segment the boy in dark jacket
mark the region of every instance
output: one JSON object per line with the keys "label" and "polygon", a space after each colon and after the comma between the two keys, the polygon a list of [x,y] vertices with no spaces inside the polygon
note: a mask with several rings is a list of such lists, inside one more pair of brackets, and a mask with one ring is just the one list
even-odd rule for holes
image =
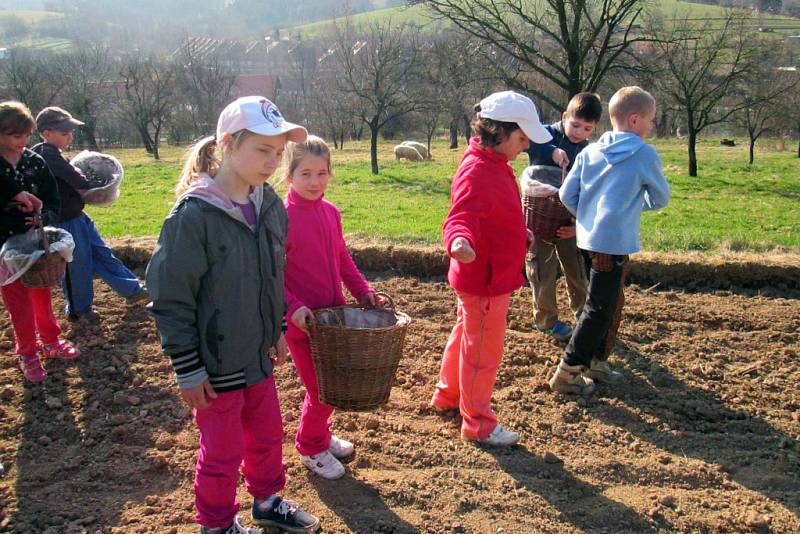
{"label": "boy in dark jacket", "polygon": [[[550,335],[560,341],[568,341],[572,333],[572,326],[559,320],[556,296],[556,286],[559,262],[566,279],[570,307],[576,320],[583,308],[587,294],[587,281],[581,256],[576,246],[575,225],[558,228],[555,239],[547,240],[535,235],[526,258],[526,271],[533,295],[534,325],[538,330]],[[561,121],[544,127],[554,138],[548,143],[531,143],[528,152],[531,165],[559,166],[569,172],[578,154],[588,145],[588,138],[598,124],[602,114],[602,105],[598,95],[586,92],[575,95],[570,101]],[[537,184],[532,180],[529,167],[520,179],[523,194],[527,195]],[[532,218],[537,216],[534,211],[526,209],[526,219],[532,231]]]}
{"label": "boy in dark jacket", "polygon": [[44,142],[32,147],[44,160],[58,183],[60,193],[61,217],[57,225],[73,235],[75,246],[73,262],[68,266],[67,275],[61,286],[67,303],[65,315],[72,320],[97,318],[92,311],[93,293],[93,277],[97,275],[130,304],[147,301],[149,297],[136,275],[121,262],[104,242],[91,218],[83,210],[85,205],[80,192],[91,188],[85,177],[62,153],[72,142],[73,130],[84,123],[75,119],[66,111],[57,107],[49,107],[42,110],[36,118],[37,129]]}

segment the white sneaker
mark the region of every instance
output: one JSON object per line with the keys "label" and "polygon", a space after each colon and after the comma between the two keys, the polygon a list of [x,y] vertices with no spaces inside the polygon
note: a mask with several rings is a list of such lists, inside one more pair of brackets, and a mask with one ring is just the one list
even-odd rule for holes
{"label": "white sneaker", "polygon": [[328,451],[335,457],[339,459],[347,458],[354,453],[354,445],[350,442],[333,435],[331,438]]}
{"label": "white sneaker", "polygon": [[520,436],[516,433],[505,429],[499,424],[497,424],[490,434],[485,438],[478,442],[482,444],[492,446],[510,446],[516,444]]}
{"label": "white sneaker", "polygon": [[301,460],[306,467],[314,473],[328,480],[334,480],[342,477],[345,473],[345,468],[337,458],[332,455],[329,451],[324,451],[316,455],[306,456],[301,454]]}
{"label": "white sneaker", "polygon": [[240,516],[236,516],[233,524],[226,529],[220,528],[209,528],[201,525],[201,534],[259,534],[262,530],[251,529],[242,525]]}

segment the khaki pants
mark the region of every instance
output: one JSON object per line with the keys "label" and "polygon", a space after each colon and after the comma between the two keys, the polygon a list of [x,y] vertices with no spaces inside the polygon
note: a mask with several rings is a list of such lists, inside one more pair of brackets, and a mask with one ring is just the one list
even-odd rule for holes
{"label": "khaki pants", "polygon": [[534,326],[540,330],[551,328],[558,318],[558,310],[556,298],[556,283],[558,271],[558,263],[560,263],[566,279],[570,307],[577,320],[586,301],[588,283],[585,273],[582,256],[576,245],[576,238],[567,239],[556,239],[552,243],[536,238],[530,248],[526,257],[526,271],[533,295],[534,319]]}

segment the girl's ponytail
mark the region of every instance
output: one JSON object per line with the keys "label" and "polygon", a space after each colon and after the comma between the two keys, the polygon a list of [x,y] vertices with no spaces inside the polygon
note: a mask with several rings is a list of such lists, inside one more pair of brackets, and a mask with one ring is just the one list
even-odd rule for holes
{"label": "girl's ponytail", "polygon": [[176,196],[179,197],[188,190],[191,184],[202,172],[214,177],[219,167],[219,161],[215,155],[217,144],[216,136],[209,136],[200,140],[192,146],[186,154],[180,177],[176,189]]}

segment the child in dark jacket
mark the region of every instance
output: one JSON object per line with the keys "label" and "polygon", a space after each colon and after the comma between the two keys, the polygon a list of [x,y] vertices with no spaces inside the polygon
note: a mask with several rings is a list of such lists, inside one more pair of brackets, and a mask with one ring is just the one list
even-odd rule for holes
{"label": "child in dark jacket", "polygon": [[83,173],[62,154],[72,143],[73,130],[84,123],[75,119],[66,111],[57,107],[49,107],[42,110],[36,117],[37,129],[44,141],[31,149],[42,156],[58,183],[61,206],[61,216],[57,226],[72,234],[75,244],[73,260],[69,265],[62,289],[66,302],[66,315],[70,320],[95,318],[92,308],[94,294],[93,279],[96,274],[130,304],[148,301],[149,297],[136,275],[132,272],[117,258],[103,240],[91,218],[83,210],[85,205],[80,192],[90,187]]}
{"label": "child in dark jacket", "polygon": [[218,119],[217,134],[200,140],[188,155],[177,189],[178,199],[163,227],[146,275],[153,302],[152,308],[164,351],[172,363],[182,399],[191,407],[200,433],[200,448],[195,473],[195,514],[203,534],[253,534],[257,531],[244,527],[237,516],[238,504],[236,497],[241,469],[248,492],[253,496],[252,518],[263,526],[301,533],[318,530],[319,520],[276,494],[286,485],[282,456],[283,426],[272,365],[284,362],[287,350],[282,325],[286,305],[284,295],[284,264],[287,218],[283,203],[266,181],[277,170],[287,140],[302,141],[306,138],[305,128],[285,121],[273,103],[262,97],[241,97],[227,106]]}
{"label": "child in dark jacket", "polygon": [[[567,341],[572,333],[572,327],[559,319],[556,297],[556,286],[559,264],[565,276],[570,307],[576,320],[582,309],[586,299],[588,283],[585,276],[582,258],[576,245],[574,224],[558,228],[554,239],[535,235],[526,257],[526,271],[532,290],[535,328],[561,341]],[[579,93],[571,99],[561,121],[544,127],[554,138],[548,143],[531,143],[528,153],[530,157],[530,165],[558,166],[567,171],[571,169],[576,157],[588,144],[588,137],[594,130],[602,115],[602,105],[598,96],[592,93]],[[531,190],[538,184],[531,176],[529,167],[520,178],[520,183],[527,205],[535,200],[530,197]],[[534,230],[536,212],[526,207],[525,214],[529,229]],[[557,183],[554,188],[550,188],[551,194],[556,195],[561,184]],[[544,196],[537,192],[536,196]]]}
{"label": "child in dark jacket", "polygon": [[[59,217],[59,202],[57,186],[44,161],[38,155],[26,148],[27,143],[34,126],[34,121],[27,107],[20,103],[7,101],[0,103],[0,197],[3,209],[0,215],[0,244],[13,235],[23,233],[35,225],[34,216],[28,208],[36,204],[41,208],[41,217],[44,225],[51,225],[57,222]],[[47,374],[41,363],[40,356],[47,358],[72,359],[79,355],[79,351],[68,342],[59,339],[61,329],[53,314],[50,288],[28,288],[19,279],[1,286],[0,291],[13,325],[20,368],[27,379],[32,382],[40,382],[46,379]],[[5,201],[13,198],[26,204],[25,210],[21,211],[15,206],[8,206]],[[31,196],[37,197],[42,201],[34,200]]]}

